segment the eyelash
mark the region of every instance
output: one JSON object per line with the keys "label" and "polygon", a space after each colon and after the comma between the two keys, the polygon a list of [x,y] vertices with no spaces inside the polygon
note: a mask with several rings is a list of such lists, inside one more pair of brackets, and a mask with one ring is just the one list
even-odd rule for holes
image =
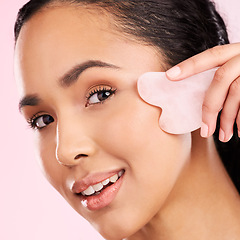
{"label": "eyelash", "polygon": [[28,122],[29,127],[35,130],[37,130],[35,129],[39,130],[42,128],[38,128],[36,125],[36,120],[40,117],[46,115],[44,114],[36,113],[38,114],[34,114],[31,118],[27,119],[27,124]]}
{"label": "eyelash", "polygon": [[[46,114],[39,115],[39,112],[38,114],[33,116],[33,117],[28,120],[28,122],[31,128],[35,130],[40,130],[46,127],[53,122],[54,122],[54,118],[50,115]],[[43,124],[46,126],[38,126],[42,124]],[[40,120],[40,122],[37,121]],[[44,119],[39,119],[42,118]]]}
{"label": "eyelash", "polygon": [[[97,86],[97,87],[91,90],[86,97],[87,103],[86,101],[85,107],[87,107],[91,105],[99,104],[103,104],[106,100],[114,94],[116,93],[117,89],[115,88],[110,87],[106,86]],[[92,96],[97,93],[100,94],[100,93],[104,93],[105,92],[109,92],[110,94],[108,98],[102,101],[96,103],[90,104],[89,101]]]}

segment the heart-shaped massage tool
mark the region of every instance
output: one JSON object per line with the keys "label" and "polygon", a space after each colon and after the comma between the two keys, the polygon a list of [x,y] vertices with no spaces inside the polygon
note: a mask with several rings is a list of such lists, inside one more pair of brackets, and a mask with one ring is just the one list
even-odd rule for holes
{"label": "heart-shaped massage tool", "polygon": [[180,81],[171,81],[167,79],[165,72],[149,72],[142,75],[138,80],[138,91],[142,99],[146,102],[154,106],[160,107],[162,111],[159,121],[160,128],[166,132],[173,134],[182,134],[191,132],[201,127],[202,117],[202,106],[205,94],[213,79],[215,73],[218,68],[216,68],[200,73]]}

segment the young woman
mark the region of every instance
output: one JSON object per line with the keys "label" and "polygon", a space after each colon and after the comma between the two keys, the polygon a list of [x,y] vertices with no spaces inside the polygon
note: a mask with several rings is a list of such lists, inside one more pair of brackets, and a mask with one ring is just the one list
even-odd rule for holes
{"label": "young woman", "polygon": [[[229,43],[224,23],[211,2],[204,0],[184,1],[186,0],[124,1],[103,0],[98,1],[82,0],[32,0],[20,10],[15,28],[16,44],[15,63],[16,77],[19,82],[21,98],[20,108],[26,119],[35,131],[39,153],[44,172],[50,182],[78,213],[86,219],[107,239],[159,239],[169,240],[204,239],[221,240],[238,239],[240,235],[240,203],[237,188],[239,188],[239,162],[236,155],[239,150],[239,141],[236,122],[240,127],[239,104],[239,78],[240,44],[212,47]],[[200,130],[180,135],[168,134],[160,129],[158,123],[161,110],[144,102],[138,95],[136,84],[139,76],[146,72],[155,71],[164,71],[179,63],[167,72],[170,79],[179,79],[216,66],[220,67],[206,95],[203,110],[203,123],[200,137]],[[217,127],[215,138],[219,152],[217,152],[212,135],[215,129],[217,115],[222,108],[221,128]],[[230,141],[222,150],[218,137],[224,142]],[[232,179],[228,175],[221,158],[228,164],[227,168]],[[184,62],[180,62],[194,55],[197,55]]]}

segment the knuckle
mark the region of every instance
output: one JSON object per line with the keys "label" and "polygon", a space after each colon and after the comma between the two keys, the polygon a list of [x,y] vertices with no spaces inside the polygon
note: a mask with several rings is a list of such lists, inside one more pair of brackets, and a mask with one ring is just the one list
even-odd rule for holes
{"label": "knuckle", "polygon": [[224,66],[223,66],[217,70],[214,77],[214,81],[217,83],[222,83],[224,78],[227,74],[228,69]]}
{"label": "knuckle", "polygon": [[191,64],[193,69],[196,69],[198,67],[199,63],[197,57],[193,56],[195,57],[193,57],[189,59],[190,63]]}
{"label": "knuckle", "polygon": [[205,102],[204,102],[202,106],[202,110],[203,112],[208,114],[209,113],[213,114],[214,113],[218,112],[218,109],[217,111],[216,107],[213,106]]}
{"label": "knuckle", "polygon": [[235,116],[235,115],[227,113],[228,112],[223,111],[221,114],[221,120],[224,120],[226,122],[234,122]]}
{"label": "knuckle", "polygon": [[240,92],[240,80],[239,78],[233,82],[230,87],[229,94],[229,95],[234,96],[238,96],[239,98]]}
{"label": "knuckle", "polygon": [[217,45],[219,46],[214,46],[214,47],[209,49],[210,54],[214,55],[213,56],[218,58],[222,56],[224,49],[223,50],[224,46],[222,45]]}

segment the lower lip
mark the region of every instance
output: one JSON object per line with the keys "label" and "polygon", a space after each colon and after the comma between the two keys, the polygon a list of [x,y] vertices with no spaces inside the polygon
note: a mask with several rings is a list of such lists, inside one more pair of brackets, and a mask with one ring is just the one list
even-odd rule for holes
{"label": "lower lip", "polygon": [[85,197],[87,196],[81,196],[82,200],[81,201],[82,205],[92,211],[98,210],[103,208],[109,205],[115,198],[121,186],[123,180],[123,176],[125,175],[122,175],[115,183],[103,190],[100,194],[93,196]]}

